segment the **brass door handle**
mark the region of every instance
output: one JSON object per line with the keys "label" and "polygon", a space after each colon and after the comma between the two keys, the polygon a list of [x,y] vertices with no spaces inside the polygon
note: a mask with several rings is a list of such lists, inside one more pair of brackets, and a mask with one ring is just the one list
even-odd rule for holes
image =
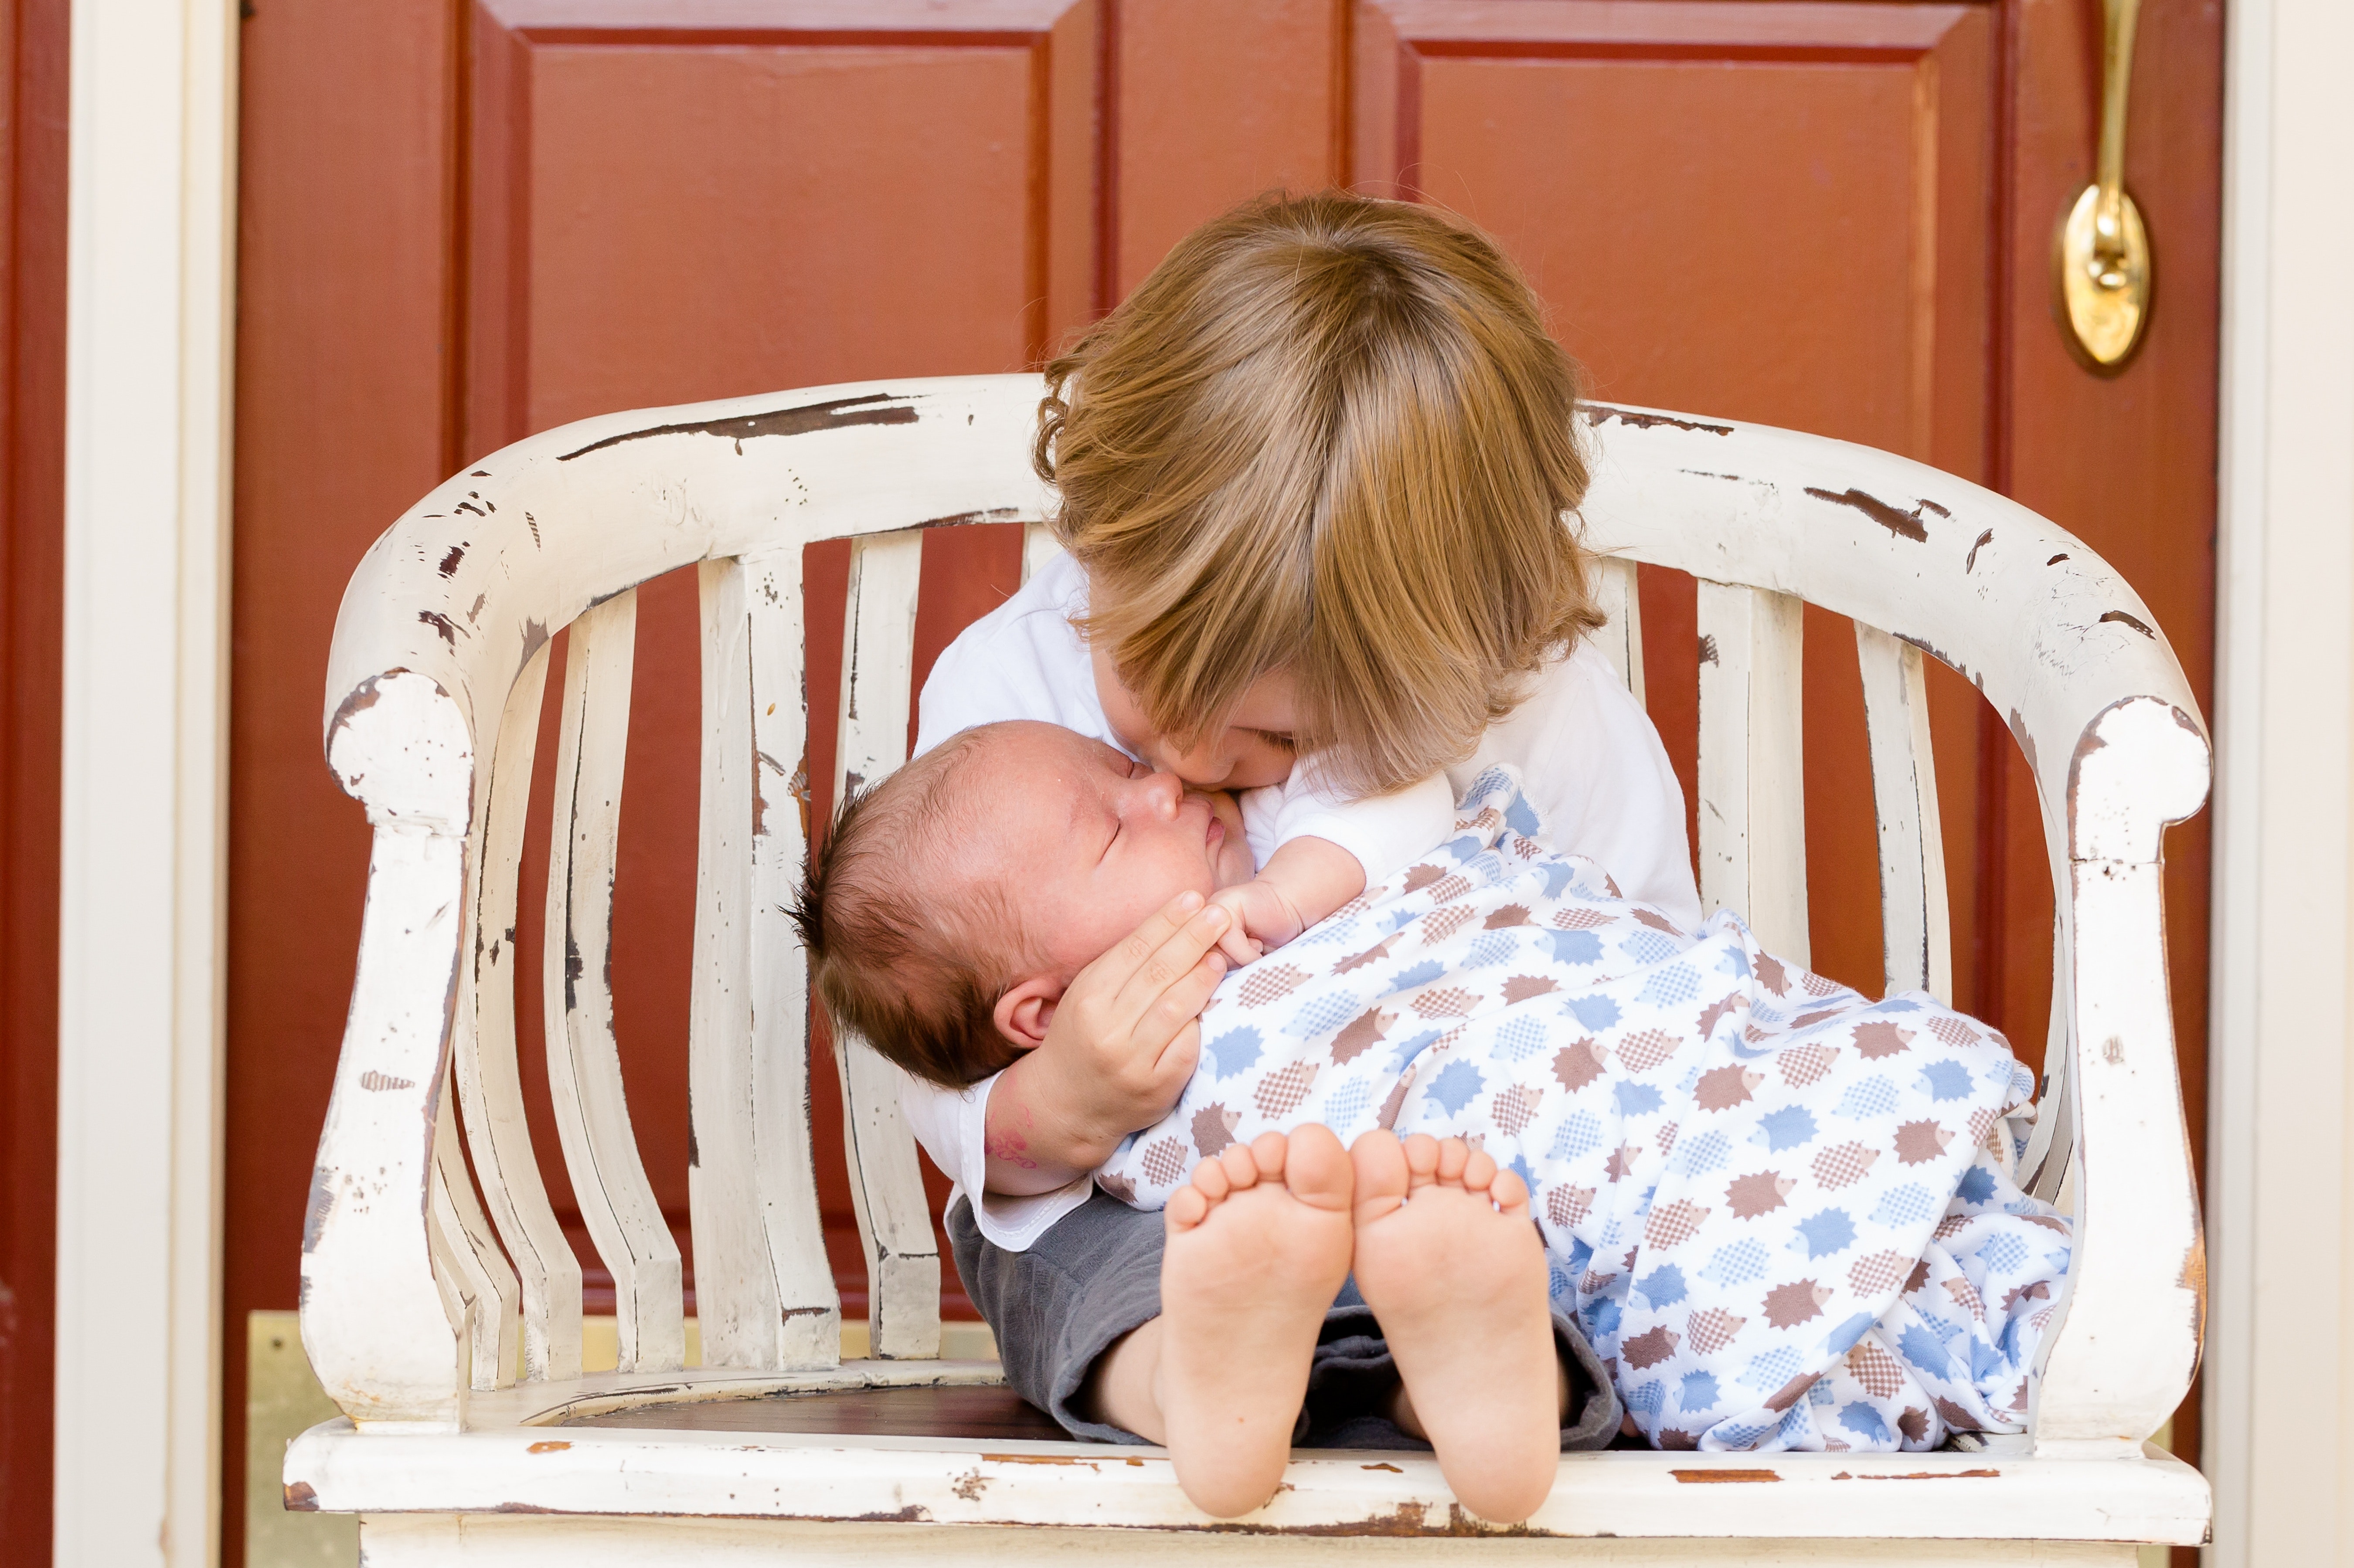
{"label": "brass door handle", "polygon": [[2073,348],[2088,367],[2105,375],[2120,371],[2137,347],[2150,308],[2153,259],[2141,214],[2122,185],[2126,114],[2139,0],[2105,0],[2104,82],[2096,181],[2079,195],[2061,226],[2056,252],[2056,300]]}

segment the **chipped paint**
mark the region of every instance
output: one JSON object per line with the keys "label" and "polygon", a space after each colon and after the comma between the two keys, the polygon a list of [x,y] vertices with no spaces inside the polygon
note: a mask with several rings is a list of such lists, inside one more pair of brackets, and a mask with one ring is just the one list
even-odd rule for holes
{"label": "chipped paint", "polygon": [[418,615],[418,621],[432,627],[454,653],[457,646],[457,637],[462,630],[442,613],[431,610],[420,610]]}
{"label": "chipped paint", "polygon": [[319,1512],[316,1491],[309,1483],[302,1481],[284,1483],[282,1490],[282,1509],[293,1512]]}
{"label": "chipped paint", "polygon": [[1017,507],[1000,507],[986,510],[968,512],[927,519],[914,526],[928,528],[1017,521],[1023,515]]}
{"label": "chipped paint", "polygon": [[991,1481],[977,1467],[960,1477],[953,1484],[951,1489],[955,1494],[965,1501],[978,1503]]}
{"label": "chipped paint", "polygon": [[567,1440],[543,1440],[530,1444],[525,1452],[535,1455],[568,1450],[573,1445]]}
{"label": "chipped paint", "polygon": [[302,1248],[305,1255],[315,1251],[327,1221],[335,1207],[335,1197],[333,1188],[334,1173],[327,1166],[315,1166],[305,1216]]}
{"label": "chipped paint", "polygon": [[2117,623],[2125,625],[2150,639],[2157,641],[2157,633],[2150,626],[2137,617],[2126,611],[2112,609],[2102,614],[2099,618],[2099,623]]}
{"label": "chipped paint", "polygon": [[1804,493],[1818,499],[1859,511],[1897,536],[1916,542],[1925,542],[1928,536],[1921,514],[1929,503],[1922,502],[1907,512],[1856,488],[1838,493],[1809,485]]}
{"label": "chipped paint", "polygon": [[1670,414],[1637,410],[1602,403],[1587,403],[1582,412],[1588,422],[1596,426],[1615,420],[1631,428],[1645,429],[1660,427],[1727,437],[1734,432],[1731,426],[1687,418]]}
{"label": "chipped paint", "polygon": [[2053,555],[2048,558],[2045,564],[2048,567],[2066,561],[2071,558],[2067,552],[2061,552]]}
{"label": "chipped paint", "polygon": [[1718,645],[1713,634],[1703,634],[1700,637],[1698,658],[1702,664],[1718,664],[1720,661]]}
{"label": "chipped paint", "polygon": [[461,542],[447,552],[440,563],[438,569],[440,576],[445,578],[453,577],[463,559],[468,547],[468,542]]}
{"label": "chipped paint", "polygon": [[1781,1482],[1785,1478],[1775,1470],[1763,1468],[1720,1468],[1694,1469],[1677,1468],[1670,1470],[1671,1477],[1681,1484],[1741,1484]]}
{"label": "chipped paint", "polygon": [[1990,1468],[1974,1468],[1962,1470],[1940,1471],[1921,1471],[1899,1473],[1875,1473],[1857,1475],[1843,1471],[1836,1473],[1829,1478],[1835,1481],[1845,1480],[1936,1480],[1964,1478],[2000,1478],[2001,1471]]}
{"label": "chipped paint", "polygon": [[889,392],[877,393],[733,418],[665,425],[620,433],[562,455],[556,461],[566,461],[631,441],[673,434],[717,436],[735,440],[739,456],[743,440],[771,436],[792,436],[863,425],[893,425],[916,423],[919,417],[916,409]]}
{"label": "chipped paint", "polygon": [[385,1092],[408,1089],[414,1086],[414,1080],[396,1077],[371,1069],[361,1074],[358,1082],[361,1088],[373,1092]]}
{"label": "chipped paint", "polygon": [[1980,549],[1992,541],[1995,533],[1990,528],[1982,532],[1973,544],[1966,558],[1965,570],[1966,574],[1974,570],[1975,563]]}

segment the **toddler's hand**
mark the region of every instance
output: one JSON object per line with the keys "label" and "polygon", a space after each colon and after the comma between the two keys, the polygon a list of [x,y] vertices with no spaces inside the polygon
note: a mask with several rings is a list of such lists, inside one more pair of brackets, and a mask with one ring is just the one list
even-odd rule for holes
{"label": "toddler's hand", "polygon": [[1046,1191],[1101,1164],[1128,1133],[1153,1124],[1175,1104],[1196,1064],[1202,1045],[1199,1015],[1228,965],[1216,948],[1234,920],[1224,907],[1204,907],[1200,894],[1181,895],[1076,976],[1057,1004],[1043,1043],[1002,1073],[991,1092],[987,1111],[991,1191],[1004,1192]]}
{"label": "toddler's hand", "polygon": [[1211,895],[1210,905],[1231,912],[1235,924],[1219,944],[1220,949],[1238,967],[1299,937],[1309,923],[1286,892],[1264,876],[1219,890]]}

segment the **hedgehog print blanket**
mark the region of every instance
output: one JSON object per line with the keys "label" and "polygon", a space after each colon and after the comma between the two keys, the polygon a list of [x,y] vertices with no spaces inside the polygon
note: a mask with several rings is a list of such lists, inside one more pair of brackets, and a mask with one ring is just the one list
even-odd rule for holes
{"label": "hedgehog print blanket", "polygon": [[1096,1180],[1123,1202],[1158,1209],[1199,1160],[1266,1131],[1320,1121],[1347,1142],[1373,1126],[1472,1139],[1527,1181],[1548,1251],[1555,1303],[1574,1312],[1608,1364],[1632,1417],[1656,1446],[1713,1449],[1928,1449],[1954,1430],[2021,1430],[2030,1373],[2070,1260],[2070,1224],[2014,1184],[2033,1082],[1999,1034],[1918,992],[1876,1001],[1767,955],[1728,912],[1688,934],[1651,907],[1625,900],[1593,862],[1552,852],[1509,769],[1484,773],[1463,800],[1453,839],[1293,942],[1227,977],[1203,1015],[1204,1059],[1171,1115],[1125,1141]]}

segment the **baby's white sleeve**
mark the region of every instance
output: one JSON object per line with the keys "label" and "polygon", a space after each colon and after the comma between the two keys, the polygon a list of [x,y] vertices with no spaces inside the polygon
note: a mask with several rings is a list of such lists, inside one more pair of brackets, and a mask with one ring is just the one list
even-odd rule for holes
{"label": "baby's white sleeve", "polygon": [[1336,843],[1358,858],[1370,888],[1447,839],[1453,831],[1455,793],[1447,778],[1439,773],[1385,795],[1350,800],[1325,787],[1312,760],[1298,765],[1285,783],[1246,791],[1241,798],[1246,837],[1260,866],[1279,845],[1298,837],[1313,836]]}
{"label": "baby's white sleeve", "polygon": [[1084,1176],[1052,1192],[1024,1196],[1009,1196],[987,1192],[986,1111],[995,1075],[958,1091],[916,1078],[902,1070],[901,1107],[909,1128],[933,1162],[956,1183],[947,1203],[952,1207],[960,1192],[970,1201],[975,1222],[984,1237],[1006,1251],[1023,1251],[1063,1215],[1084,1203],[1092,1191],[1092,1179]]}

